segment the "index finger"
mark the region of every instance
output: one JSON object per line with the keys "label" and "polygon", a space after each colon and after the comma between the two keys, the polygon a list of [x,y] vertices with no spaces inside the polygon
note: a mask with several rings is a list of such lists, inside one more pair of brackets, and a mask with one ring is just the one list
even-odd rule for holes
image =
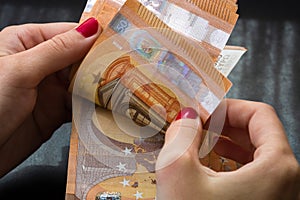
{"label": "index finger", "polygon": [[56,23],[32,24],[27,24],[11,26],[4,28],[0,33],[0,48],[1,56],[14,54],[31,48],[43,42],[52,38],[56,35],[63,33],[75,27],[78,23],[72,23],[58,22]]}
{"label": "index finger", "polygon": [[289,146],[288,142],[286,137],[284,128],[273,107],[267,104],[263,103],[241,100],[227,99],[227,118],[226,122],[228,126],[241,129],[242,130],[247,130],[252,144],[257,148],[264,144],[281,145]]}

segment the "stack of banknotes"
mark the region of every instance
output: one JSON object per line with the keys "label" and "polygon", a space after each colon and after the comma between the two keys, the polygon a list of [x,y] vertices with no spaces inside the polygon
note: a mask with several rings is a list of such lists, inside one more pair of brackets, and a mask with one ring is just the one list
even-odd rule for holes
{"label": "stack of banknotes", "polygon": [[[236,0],[88,0],[80,21],[93,17],[97,18],[102,27],[103,31],[83,60],[73,67],[71,75],[72,83],[69,88],[73,93],[73,126],[72,133],[78,140],[75,147],[71,146],[70,153],[75,152],[77,157],[69,163],[69,168],[71,163],[76,165],[75,170],[69,170],[68,175],[73,180],[68,180],[68,184],[75,184],[77,188],[73,192],[77,199],[118,199],[121,195],[123,199],[155,199],[155,161],[163,143],[165,132],[183,107],[193,107],[198,113],[203,124],[207,122],[218,124],[211,130],[207,129],[203,134],[202,145],[199,158],[204,165],[218,171],[228,171],[237,169],[240,165],[233,161],[219,156],[212,149],[222,128],[222,117],[217,116],[217,122],[212,119],[214,114],[222,103],[225,96],[232,86],[228,76],[243,55],[247,51],[244,47],[226,45],[239,17],[237,13],[238,7]],[[222,110],[216,113],[223,114]]]}

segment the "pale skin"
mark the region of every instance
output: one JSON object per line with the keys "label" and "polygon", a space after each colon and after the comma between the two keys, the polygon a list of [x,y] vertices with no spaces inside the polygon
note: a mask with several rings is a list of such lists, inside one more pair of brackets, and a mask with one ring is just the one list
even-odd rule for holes
{"label": "pale skin", "polygon": [[[245,165],[235,171],[229,172],[216,172],[209,169],[200,163],[198,154],[202,127],[200,127],[195,140],[189,148],[177,159],[172,163],[157,171],[157,200],[169,199],[184,200],[184,199],[195,200],[239,199],[248,200],[252,199],[259,200],[264,200],[268,199],[277,200],[294,200],[300,198],[299,194],[300,190],[300,168],[288,142],[283,126],[276,114],[275,110],[269,105],[262,103],[239,100],[227,99],[227,118],[224,129],[222,134],[230,137],[231,141],[225,140],[219,140],[215,148],[218,153],[223,156],[235,160]],[[167,132],[165,148],[170,144],[168,148],[172,148],[172,141],[176,136],[180,142],[191,130],[181,129],[179,132],[175,126],[179,123],[187,127],[195,126],[192,119],[181,119],[174,122]],[[162,151],[158,160],[158,163],[164,162],[169,157],[177,157]],[[236,144],[241,145],[244,150],[239,152],[234,151],[238,148]]]}
{"label": "pale skin", "polygon": [[70,65],[76,62],[86,54],[92,45],[100,31],[93,36],[86,38],[75,30],[77,23],[51,23],[47,24],[30,24],[7,27],[0,32],[0,124],[1,129],[0,138],[0,176],[4,175],[31,154],[42,144],[51,137],[52,133],[64,123],[71,120],[71,96],[68,90]]}
{"label": "pale skin", "polygon": [[[1,129],[0,138],[0,176],[3,176],[25,159],[51,137],[52,133],[64,123],[71,120],[70,92],[68,92],[69,78],[69,66],[84,57],[101,31],[90,37],[84,37],[73,29],[79,24],[73,23],[51,23],[49,24],[32,24],[8,27],[0,32],[0,125]],[[235,171],[218,173],[210,170],[200,164],[198,154],[201,132],[197,130],[196,139],[185,153],[169,165],[157,171],[157,199],[190,199],[263,199],[295,199],[298,194],[299,182],[299,166],[288,143],[283,127],[273,108],[265,104],[239,100],[228,100],[227,122],[223,133],[246,149],[238,153],[231,150],[236,149],[231,142],[219,140],[215,150],[222,155],[241,162],[247,165]],[[166,134],[166,145],[176,133],[171,127]],[[182,119],[173,123],[185,123],[192,119]],[[185,137],[186,132],[181,132],[175,137]],[[159,159],[163,160],[165,155],[161,154]]]}

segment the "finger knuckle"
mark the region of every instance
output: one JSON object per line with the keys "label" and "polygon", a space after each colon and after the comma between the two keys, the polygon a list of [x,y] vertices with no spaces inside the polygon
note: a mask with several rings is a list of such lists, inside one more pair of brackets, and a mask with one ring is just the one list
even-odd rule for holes
{"label": "finger knuckle", "polygon": [[256,102],[252,103],[254,104],[257,110],[268,111],[270,111],[275,112],[275,108],[271,105],[267,103],[263,102]]}
{"label": "finger knuckle", "polygon": [[180,163],[183,163],[188,164],[188,163],[192,164],[194,161],[194,155],[192,151],[188,150],[187,151],[183,153],[180,157]]}
{"label": "finger knuckle", "polygon": [[9,33],[14,33],[22,31],[27,30],[31,27],[31,24],[22,24],[20,25],[11,25],[4,28],[3,28],[1,32],[4,32],[8,34]]}
{"label": "finger knuckle", "polygon": [[16,31],[17,27],[17,25],[10,25],[12,26],[8,26],[2,29],[1,32],[2,33],[14,33]]}
{"label": "finger knuckle", "polygon": [[291,176],[289,177],[295,177],[300,178],[300,167],[297,161],[295,161],[297,160],[293,158],[288,162],[289,164],[287,166],[287,171],[286,169],[287,173]]}
{"label": "finger knuckle", "polygon": [[53,51],[61,52],[65,52],[67,50],[71,50],[72,46],[71,48],[71,39],[63,35],[58,35],[50,39],[49,43],[47,44],[53,49],[55,50]]}
{"label": "finger knuckle", "polygon": [[285,154],[283,159],[281,160],[286,164],[282,165],[274,165],[269,172],[270,172],[273,177],[277,177],[278,180],[283,180],[281,181],[287,183],[294,180],[296,179],[294,178],[300,178],[300,167],[297,161],[291,152],[290,154]]}

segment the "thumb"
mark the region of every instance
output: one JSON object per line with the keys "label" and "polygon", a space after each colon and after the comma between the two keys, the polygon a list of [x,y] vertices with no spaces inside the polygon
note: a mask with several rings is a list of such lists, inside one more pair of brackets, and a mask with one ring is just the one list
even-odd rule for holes
{"label": "thumb", "polygon": [[99,27],[98,21],[94,18],[89,18],[79,26],[76,28],[55,36],[52,38],[30,49],[11,56],[11,63],[14,67],[14,70],[18,71],[17,75],[15,78],[16,81],[20,81],[24,83],[30,81],[31,84],[37,84],[43,79],[47,76],[64,68],[80,60],[89,50],[102,30]]}
{"label": "thumb", "polygon": [[199,160],[199,151],[201,139],[202,125],[199,117],[197,112],[192,108],[183,108],[179,113],[175,121],[171,124],[166,133],[165,139],[165,143],[158,157],[156,164],[156,171],[163,169],[174,163],[179,159],[185,155],[188,155]]}

